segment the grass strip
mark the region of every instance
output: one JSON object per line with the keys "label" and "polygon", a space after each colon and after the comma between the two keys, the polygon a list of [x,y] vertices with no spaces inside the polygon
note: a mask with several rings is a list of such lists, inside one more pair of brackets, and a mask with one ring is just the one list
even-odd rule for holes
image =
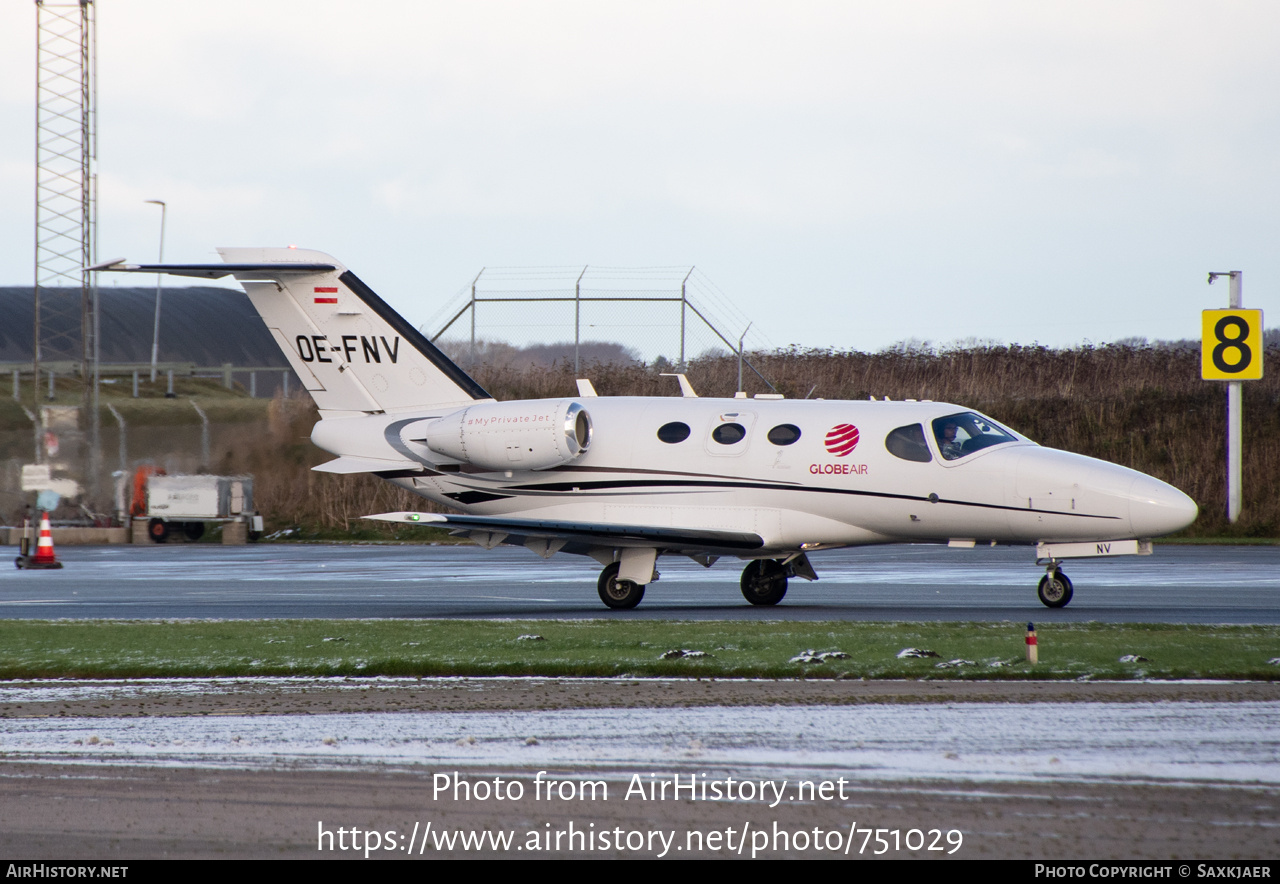
{"label": "grass strip", "polygon": [[[1038,624],[1039,665],[1026,663],[1025,623],[918,623],[600,620],[590,621],[446,620],[86,621],[0,620],[0,679],[299,675],[492,676],[648,676],[956,679],[1189,678],[1276,680],[1280,666],[1280,627],[1117,624]],[[847,653],[810,663],[792,660],[807,651]],[[898,658],[907,647],[935,652],[938,657]],[[664,657],[670,651],[697,651],[703,655]],[[1120,661],[1130,655],[1146,660]]]}

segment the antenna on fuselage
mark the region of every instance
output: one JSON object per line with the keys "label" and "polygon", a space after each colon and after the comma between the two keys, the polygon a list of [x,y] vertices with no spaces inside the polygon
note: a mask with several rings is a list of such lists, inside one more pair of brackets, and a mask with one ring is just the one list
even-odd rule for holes
{"label": "antenna on fuselage", "polygon": [[681,391],[682,398],[698,398],[698,395],[684,373],[661,373],[661,376],[668,377],[675,377],[678,381]]}

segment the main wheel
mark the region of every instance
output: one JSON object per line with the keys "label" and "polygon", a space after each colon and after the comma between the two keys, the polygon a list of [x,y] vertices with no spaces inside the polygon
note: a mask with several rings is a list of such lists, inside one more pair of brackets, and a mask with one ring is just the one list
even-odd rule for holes
{"label": "main wheel", "polygon": [[203,535],[205,531],[205,524],[202,522],[185,522],[183,525],[183,532],[188,541],[198,541]]}
{"label": "main wheel", "polygon": [[620,563],[614,562],[604,568],[598,581],[598,595],[606,606],[615,609],[628,609],[636,607],[644,597],[645,586],[632,581],[619,579]]}
{"label": "main wheel", "polygon": [[163,519],[154,518],[149,521],[148,526],[148,533],[151,539],[157,543],[163,543],[169,538],[170,530],[168,525]]}
{"label": "main wheel", "polygon": [[1047,573],[1040,581],[1038,588],[1038,597],[1043,604],[1050,608],[1061,608],[1066,606],[1071,600],[1073,596],[1073,585],[1067,576],[1059,570]]}
{"label": "main wheel", "polygon": [[743,571],[741,579],[741,591],[746,600],[752,604],[765,606],[777,604],[786,594],[788,581],[784,567],[779,561],[770,559],[750,561]]}

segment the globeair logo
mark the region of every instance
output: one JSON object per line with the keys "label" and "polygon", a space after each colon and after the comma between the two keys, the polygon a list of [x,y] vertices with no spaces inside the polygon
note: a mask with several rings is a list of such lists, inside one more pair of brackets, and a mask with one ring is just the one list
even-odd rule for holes
{"label": "globeair logo", "polygon": [[833,455],[839,457],[845,457],[855,449],[860,438],[858,429],[853,424],[841,424],[832,428],[827,434],[824,441],[826,449]]}

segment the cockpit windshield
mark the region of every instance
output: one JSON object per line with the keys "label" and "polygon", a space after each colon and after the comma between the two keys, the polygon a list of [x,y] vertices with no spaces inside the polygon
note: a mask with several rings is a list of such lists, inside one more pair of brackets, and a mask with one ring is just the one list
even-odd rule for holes
{"label": "cockpit windshield", "polygon": [[1016,441],[1015,437],[983,416],[973,412],[965,412],[938,418],[931,423],[941,456],[948,461],[957,460],[985,448],[1004,443]]}

